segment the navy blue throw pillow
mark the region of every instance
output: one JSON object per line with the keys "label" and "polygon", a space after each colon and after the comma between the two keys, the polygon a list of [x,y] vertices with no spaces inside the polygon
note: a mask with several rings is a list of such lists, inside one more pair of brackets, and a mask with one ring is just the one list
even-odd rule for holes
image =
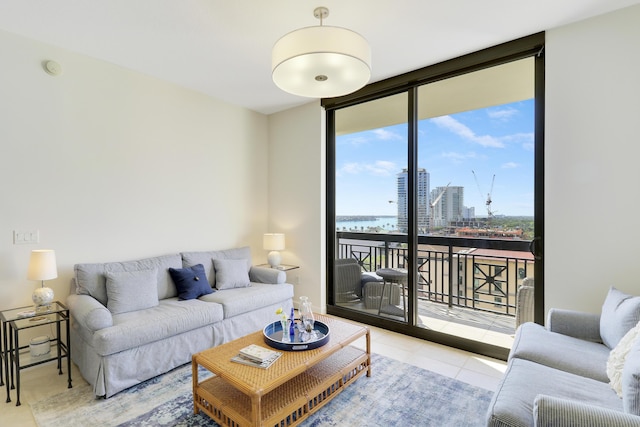
{"label": "navy blue throw pillow", "polygon": [[204,267],[201,263],[187,268],[180,269],[168,268],[171,277],[176,286],[180,300],[186,300],[195,299],[203,295],[212,293],[213,291],[206,277]]}

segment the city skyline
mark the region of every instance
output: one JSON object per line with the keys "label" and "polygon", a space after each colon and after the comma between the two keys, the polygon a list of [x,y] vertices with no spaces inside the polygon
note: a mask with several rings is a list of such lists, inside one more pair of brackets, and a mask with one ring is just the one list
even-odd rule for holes
{"label": "city skyline", "polygon": [[[534,206],[534,99],[423,120],[418,123],[418,167],[426,169],[430,176],[430,190],[448,185],[464,187],[464,207],[473,207],[477,217],[487,217],[486,200],[494,176],[491,208],[495,215],[520,216],[533,216]],[[401,124],[340,136],[336,140],[336,215],[397,215],[397,177],[407,165],[407,124]]]}

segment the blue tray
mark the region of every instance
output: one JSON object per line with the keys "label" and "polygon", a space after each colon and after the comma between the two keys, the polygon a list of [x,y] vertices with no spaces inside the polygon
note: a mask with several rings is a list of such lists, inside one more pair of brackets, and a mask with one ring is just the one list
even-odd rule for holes
{"label": "blue tray", "polygon": [[274,348],[285,351],[298,351],[315,349],[324,345],[329,341],[329,329],[327,325],[319,321],[314,321],[314,327],[315,337],[309,340],[303,341],[304,336],[300,332],[296,324],[294,336],[292,342],[283,342],[282,339],[283,336],[281,322],[279,321],[266,325],[263,330],[264,340],[268,345]]}

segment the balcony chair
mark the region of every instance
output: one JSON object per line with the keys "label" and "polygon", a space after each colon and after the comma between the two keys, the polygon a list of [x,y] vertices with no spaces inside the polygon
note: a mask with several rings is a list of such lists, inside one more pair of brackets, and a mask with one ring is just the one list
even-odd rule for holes
{"label": "balcony chair", "polygon": [[[347,258],[345,259],[336,259],[334,264],[335,278],[335,299],[336,303],[343,303],[363,301],[365,309],[379,310],[384,288],[383,278],[372,272],[363,271],[357,260],[353,258]],[[399,305],[401,296],[399,288],[395,288],[385,290],[385,299],[390,304]]]}
{"label": "balcony chair", "polygon": [[528,277],[523,279],[522,283],[518,288],[516,303],[516,328],[526,322],[534,322],[534,278]]}
{"label": "balcony chair", "polygon": [[361,282],[362,270],[356,259],[346,258],[348,259],[336,259],[334,264],[335,278],[334,282],[335,296],[335,302],[339,303],[354,302],[362,299],[362,284]]}

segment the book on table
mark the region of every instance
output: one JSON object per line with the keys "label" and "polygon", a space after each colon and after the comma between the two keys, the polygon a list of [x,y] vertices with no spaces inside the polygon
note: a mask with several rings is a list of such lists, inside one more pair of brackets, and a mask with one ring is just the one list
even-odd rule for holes
{"label": "book on table", "polygon": [[231,361],[249,366],[265,369],[269,368],[283,353],[279,353],[271,359],[268,359],[262,362],[259,362],[253,359],[248,358],[240,354],[231,358]]}
{"label": "book on table", "polygon": [[260,363],[276,358],[282,353],[277,351],[266,348],[255,344],[252,344],[246,347],[245,347],[240,350],[240,354],[244,357]]}

